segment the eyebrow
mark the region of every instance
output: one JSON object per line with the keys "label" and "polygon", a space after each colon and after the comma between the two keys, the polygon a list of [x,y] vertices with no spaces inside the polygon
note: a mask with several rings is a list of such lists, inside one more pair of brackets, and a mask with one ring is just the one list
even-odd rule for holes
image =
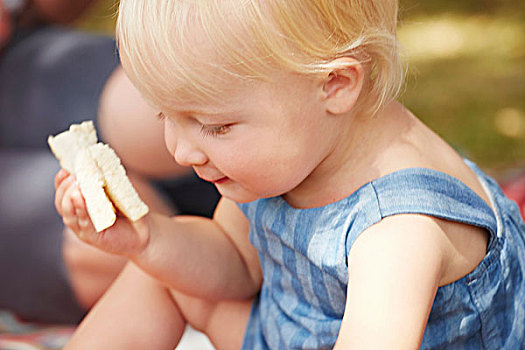
{"label": "eyebrow", "polygon": [[225,114],[227,112],[209,112],[194,110],[182,110],[177,113],[179,113],[183,115],[192,116],[196,115],[209,116],[220,116]]}
{"label": "eyebrow", "polygon": [[[208,117],[222,117],[227,114],[230,115],[234,113],[233,111],[208,112],[188,109],[189,110],[184,110],[176,111],[176,113],[183,116],[195,118],[196,117],[201,116],[205,118]],[[156,114],[159,119],[163,119],[167,117],[167,115],[165,115],[162,111]]]}

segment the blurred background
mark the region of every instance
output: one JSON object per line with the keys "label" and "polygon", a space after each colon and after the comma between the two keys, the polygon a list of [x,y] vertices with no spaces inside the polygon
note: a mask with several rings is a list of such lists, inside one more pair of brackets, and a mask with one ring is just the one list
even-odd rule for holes
{"label": "blurred background", "polygon": [[[439,134],[463,155],[473,160],[502,183],[521,174],[520,186],[511,190],[525,213],[525,0],[400,0],[400,17],[399,36],[404,56],[409,68],[406,84],[401,99],[419,118]],[[0,258],[2,290],[20,297],[15,301],[26,307],[26,300],[40,300],[46,322],[57,322],[58,316],[51,317],[48,309],[64,310],[68,317],[76,317],[86,311],[65,306],[63,295],[67,295],[69,302],[74,302],[65,274],[60,251],[62,226],[51,206],[53,193],[51,180],[57,164],[46,147],[26,154],[26,150],[0,150],[19,166],[16,172],[3,160],[0,167],[5,172],[0,183],[0,213]],[[80,105],[90,107],[96,103],[82,101],[86,94],[78,88],[88,84],[89,73],[82,76],[80,85],[75,74],[85,70],[75,68],[91,57],[83,52],[65,52],[75,45],[62,46],[62,39],[51,46],[42,44],[38,52],[46,59],[35,62],[46,64],[48,58],[66,56],[70,76],[61,72],[56,76],[57,86],[67,86],[60,79],[73,82],[72,97],[68,99],[76,114],[83,115],[78,109]],[[13,341],[6,333],[16,334],[15,340],[20,340],[19,334],[28,333],[28,343],[40,342],[38,349],[58,349],[71,333],[72,329],[51,328],[52,338],[47,332],[44,341],[54,340],[55,344],[42,347],[42,340],[33,338],[37,328],[18,321],[29,315],[3,311],[12,307],[10,298],[2,299],[0,294],[0,350],[7,340]],[[86,13],[72,24],[81,31],[113,35],[118,0],[100,0]],[[33,192],[33,186],[24,186],[27,196],[20,196],[20,188],[9,184],[7,175],[19,181],[19,173],[32,175],[28,184],[42,184],[41,192]],[[22,86],[17,77],[12,83],[5,82],[4,101],[8,106],[10,92],[17,92]],[[48,96],[50,76],[44,74],[35,88],[40,88],[43,96]],[[48,183],[42,180],[42,173],[37,172],[35,159],[40,159],[50,172]],[[103,48],[109,55],[107,60],[114,61],[114,48],[112,40],[107,38],[109,46]],[[82,38],[87,53],[95,55],[89,38]],[[12,198],[23,198],[27,200],[14,209]],[[43,31],[42,37],[37,33],[27,38],[35,41],[51,33]],[[13,348],[12,341],[7,349],[34,349],[24,344]],[[191,349],[204,349],[197,340],[190,339],[186,343],[199,344]],[[115,62],[105,62],[109,68],[107,75],[114,68]],[[16,115],[5,112],[4,118],[17,119]],[[23,231],[19,227],[27,222],[30,229]],[[50,275],[35,272],[35,265],[44,271]],[[88,4],[88,0],[70,0],[80,4]],[[34,93],[32,83],[24,91]],[[29,71],[27,79],[31,82],[35,80]],[[30,223],[26,218],[28,214],[36,221]],[[47,55],[55,47],[61,50]],[[35,210],[42,210],[40,216],[35,216]],[[3,0],[4,4],[17,2]],[[54,107],[55,99],[49,102]],[[75,40],[81,36],[71,36]]]}
{"label": "blurred background", "polygon": [[463,154],[476,162],[497,177],[503,177],[508,169],[523,167],[525,163],[525,0],[447,0],[433,1],[401,0],[401,13],[400,40],[404,47],[409,67],[406,90],[402,99],[419,117]]}
{"label": "blurred background", "polygon": [[[512,169],[525,167],[525,0],[400,0],[400,27],[399,36],[409,68],[408,78],[402,100],[420,118],[465,156],[470,158],[494,176],[503,177]],[[116,1],[100,1],[77,25],[85,30],[109,33],[113,31],[116,6]]]}

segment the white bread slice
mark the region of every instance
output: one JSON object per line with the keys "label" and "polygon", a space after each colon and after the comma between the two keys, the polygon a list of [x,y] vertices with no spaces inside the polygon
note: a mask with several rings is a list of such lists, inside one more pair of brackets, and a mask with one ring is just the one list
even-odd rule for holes
{"label": "white bread slice", "polygon": [[99,232],[111,226],[116,220],[115,210],[110,200],[107,196],[104,190],[104,181],[103,176],[87,149],[88,146],[97,143],[97,135],[92,121],[86,121],[80,124],[72,124],[69,129],[55,136],[48,136],[48,143],[52,151],[59,161],[62,167],[76,176],[78,184],[85,199],[87,210],[97,232]]}
{"label": "white bread slice", "polygon": [[80,150],[76,157],[75,174],[81,191],[85,200],[88,213],[98,233],[113,225],[116,220],[115,210],[104,189],[104,180],[103,175],[87,148]]}
{"label": "white bread slice", "polygon": [[[99,232],[113,225],[116,219],[115,209],[111,199],[122,213],[135,222],[150,210],[141,200],[127,177],[124,169],[116,153],[108,146],[103,144],[97,145],[97,135],[92,121],[87,121],[80,124],[72,124],[69,129],[55,136],[49,136],[48,143],[52,151],[59,161],[62,167],[76,176],[78,184],[85,199],[88,213],[98,233]],[[101,156],[101,160],[95,159]]]}
{"label": "white bread slice", "polygon": [[128,178],[119,158],[113,149],[107,145],[102,143],[98,143],[88,147],[92,157],[96,162],[104,177],[107,193],[117,208],[127,217],[133,221],[136,221],[148,213],[149,209],[147,205],[142,201]]}
{"label": "white bread slice", "polygon": [[86,121],[79,124],[75,124],[71,125],[68,131],[65,131],[55,136],[48,136],[48,143],[52,151],[60,163],[61,167],[74,174],[75,170],[76,156],[80,150],[90,145],[97,143],[97,135],[92,121]]}

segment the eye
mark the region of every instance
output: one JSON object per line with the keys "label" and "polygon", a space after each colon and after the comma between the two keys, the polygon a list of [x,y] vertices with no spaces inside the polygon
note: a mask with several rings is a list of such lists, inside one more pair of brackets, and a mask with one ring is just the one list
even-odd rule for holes
{"label": "eye", "polygon": [[167,117],[166,116],[163,112],[159,112],[156,116],[160,121],[164,121]]}
{"label": "eye", "polygon": [[231,129],[232,124],[226,124],[224,125],[202,125],[201,128],[201,132],[204,137],[209,136],[215,137],[218,136],[227,134]]}

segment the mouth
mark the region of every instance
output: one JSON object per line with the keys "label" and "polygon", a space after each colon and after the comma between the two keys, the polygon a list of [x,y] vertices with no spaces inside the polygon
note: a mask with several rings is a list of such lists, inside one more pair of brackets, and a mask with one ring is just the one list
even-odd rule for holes
{"label": "mouth", "polygon": [[230,180],[229,179],[228,177],[221,177],[223,178],[218,178],[220,179],[209,181],[212,182],[214,184],[222,184]]}
{"label": "mouth", "polygon": [[[221,177],[217,177],[210,174],[209,173],[207,177],[206,174],[201,174],[198,169],[193,168],[197,176],[201,179],[207,182],[209,182],[215,185],[222,184],[230,180],[229,177],[225,176]],[[221,174],[217,174],[218,176],[223,175]]]}

